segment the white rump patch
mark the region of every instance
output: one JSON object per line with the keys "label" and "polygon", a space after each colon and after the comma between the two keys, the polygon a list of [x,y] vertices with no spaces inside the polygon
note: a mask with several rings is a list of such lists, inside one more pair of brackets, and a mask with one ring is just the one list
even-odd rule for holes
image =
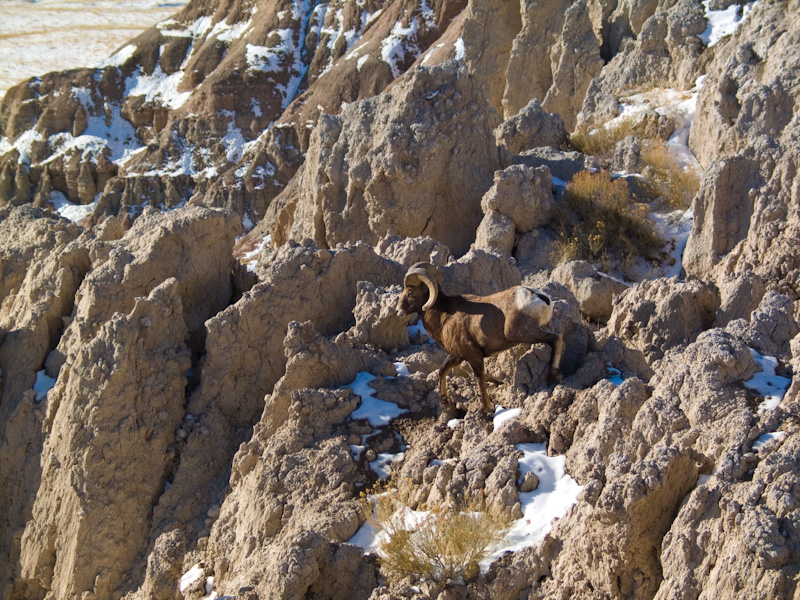
{"label": "white rump patch", "polygon": [[552,300],[547,294],[535,289],[523,286],[515,286],[513,293],[513,306],[518,310],[536,320],[540,327],[546,325],[551,321],[553,314],[553,304]]}

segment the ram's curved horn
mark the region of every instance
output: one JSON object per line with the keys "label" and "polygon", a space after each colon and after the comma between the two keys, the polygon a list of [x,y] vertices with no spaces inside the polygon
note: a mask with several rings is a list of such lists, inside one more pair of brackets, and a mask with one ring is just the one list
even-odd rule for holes
{"label": "ram's curved horn", "polygon": [[434,266],[428,263],[416,263],[410,267],[404,278],[404,286],[425,284],[428,288],[429,292],[429,298],[422,308],[423,312],[431,308],[438,298],[439,285],[441,278],[438,272]]}

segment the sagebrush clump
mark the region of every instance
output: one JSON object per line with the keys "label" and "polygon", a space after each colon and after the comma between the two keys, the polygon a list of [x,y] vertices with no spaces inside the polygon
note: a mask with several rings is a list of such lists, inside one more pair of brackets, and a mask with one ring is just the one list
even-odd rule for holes
{"label": "sagebrush clump", "polygon": [[700,187],[699,175],[693,168],[682,165],[680,159],[660,140],[646,140],[643,144],[641,155],[646,166],[643,173],[653,186],[655,193],[664,199],[671,208],[685,210],[690,206],[693,199]]}
{"label": "sagebrush clump", "polygon": [[582,171],[576,175],[567,187],[558,221],[560,239],[559,246],[562,260],[575,260],[580,259],[595,263],[599,262],[607,269],[610,265],[612,257],[618,258],[623,264],[627,264],[636,256],[650,257],[662,248],[664,242],[656,232],[651,222],[647,217],[647,207],[634,202],[630,194],[627,183],[622,179],[613,179],[607,171],[594,172]]}
{"label": "sagebrush clump", "polygon": [[657,125],[654,119],[647,115],[639,118],[630,117],[626,118],[619,118],[599,126],[595,127],[586,126],[578,129],[570,135],[570,143],[577,150],[585,154],[608,159],[613,152],[617,144],[629,136],[633,136],[643,139],[657,138]]}
{"label": "sagebrush clump", "polygon": [[511,522],[511,518],[507,513],[491,514],[483,498],[466,500],[458,505],[433,507],[417,506],[417,511],[410,508],[417,486],[410,480],[402,480],[392,477],[388,482],[376,485],[370,494],[362,494],[365,516],[375,531],[380,532],[382,539],[377,553],[382,572],[390,581],[400,581],[408,577],[439,582],[449,582],[461,578],[468,581],[479,575],[480,563],[487,555],[489,546],[502,539]]}

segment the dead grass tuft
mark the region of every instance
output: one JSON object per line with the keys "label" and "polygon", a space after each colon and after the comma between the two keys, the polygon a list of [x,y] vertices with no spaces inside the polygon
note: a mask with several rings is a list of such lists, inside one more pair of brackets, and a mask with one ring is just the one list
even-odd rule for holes
{"label": "dead grass tuft", "polygon": [[623,264],[630,264],[634,256],[650,257],[664,245],[647,216],[647,206],[635,203],[631,197],[626,182],[621,179],[613,180],[607,171],[596,172],[582,171],[576,175],[568,185],[559,217],[560,240],[559,247],[561,260],[573,260],[580,259],[601,263],[605,269],[609,268],[612,256],[616,256]]}
{"label": "dead grass tuft", "polygon": [[629,136],[634,136],[644,139],[654,139],[658,137],[656,117],[648,114],[642,117],[616,119],[605,124],[594,127],[587,126],[577,130],[570,135],[570,142],[575,149],[583,153],[601,158],[610,158],[618,142]]}
{"label": "dead grass tuft", "polygon": [[383,574],[391,581],[398,581],[411,577],[440,582],[452,581],[462,578],[467,582],[479,574],[479,564],[486,556],[490,545],[501,540],[512,520],[509,514],[491,514],[483,498],[469,500],[456,507],[417,507],[418,511],[412,511],[410,505],[418,486],[411,481],[393,477],[384,483],[378,483],[369,494],[362,495],[363,510],[367,519],[375,530],[384,533],[384,539],[377,553]]}
{"label": "dead grass tuft", "polygon": [[657,194],[662,197],[672,208],[686,210],[691,204],[700,187],[700,179],[698,173],[692,168],[682,166],[678,157],[671,153],[665,143],[660,140],[647,140],[643,143],[642,154],[642,159],[646,165],[644,175],[648,178]]}

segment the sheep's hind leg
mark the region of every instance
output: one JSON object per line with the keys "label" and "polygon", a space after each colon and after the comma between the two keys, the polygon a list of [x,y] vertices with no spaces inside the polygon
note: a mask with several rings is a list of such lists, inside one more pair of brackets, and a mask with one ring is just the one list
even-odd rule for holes
{"label": "sheep's hind leg", "polygon": [[507,339],[519,343],[541,343],[549,345],[551,349],[551,356],[547,379],[548,383],[561,382],[560,363],[563,351],[563,336],[559,333],[554,333],[540,326],[524,315],[518,315],[517,318],[510,318],[506,321],[504,331]]}

